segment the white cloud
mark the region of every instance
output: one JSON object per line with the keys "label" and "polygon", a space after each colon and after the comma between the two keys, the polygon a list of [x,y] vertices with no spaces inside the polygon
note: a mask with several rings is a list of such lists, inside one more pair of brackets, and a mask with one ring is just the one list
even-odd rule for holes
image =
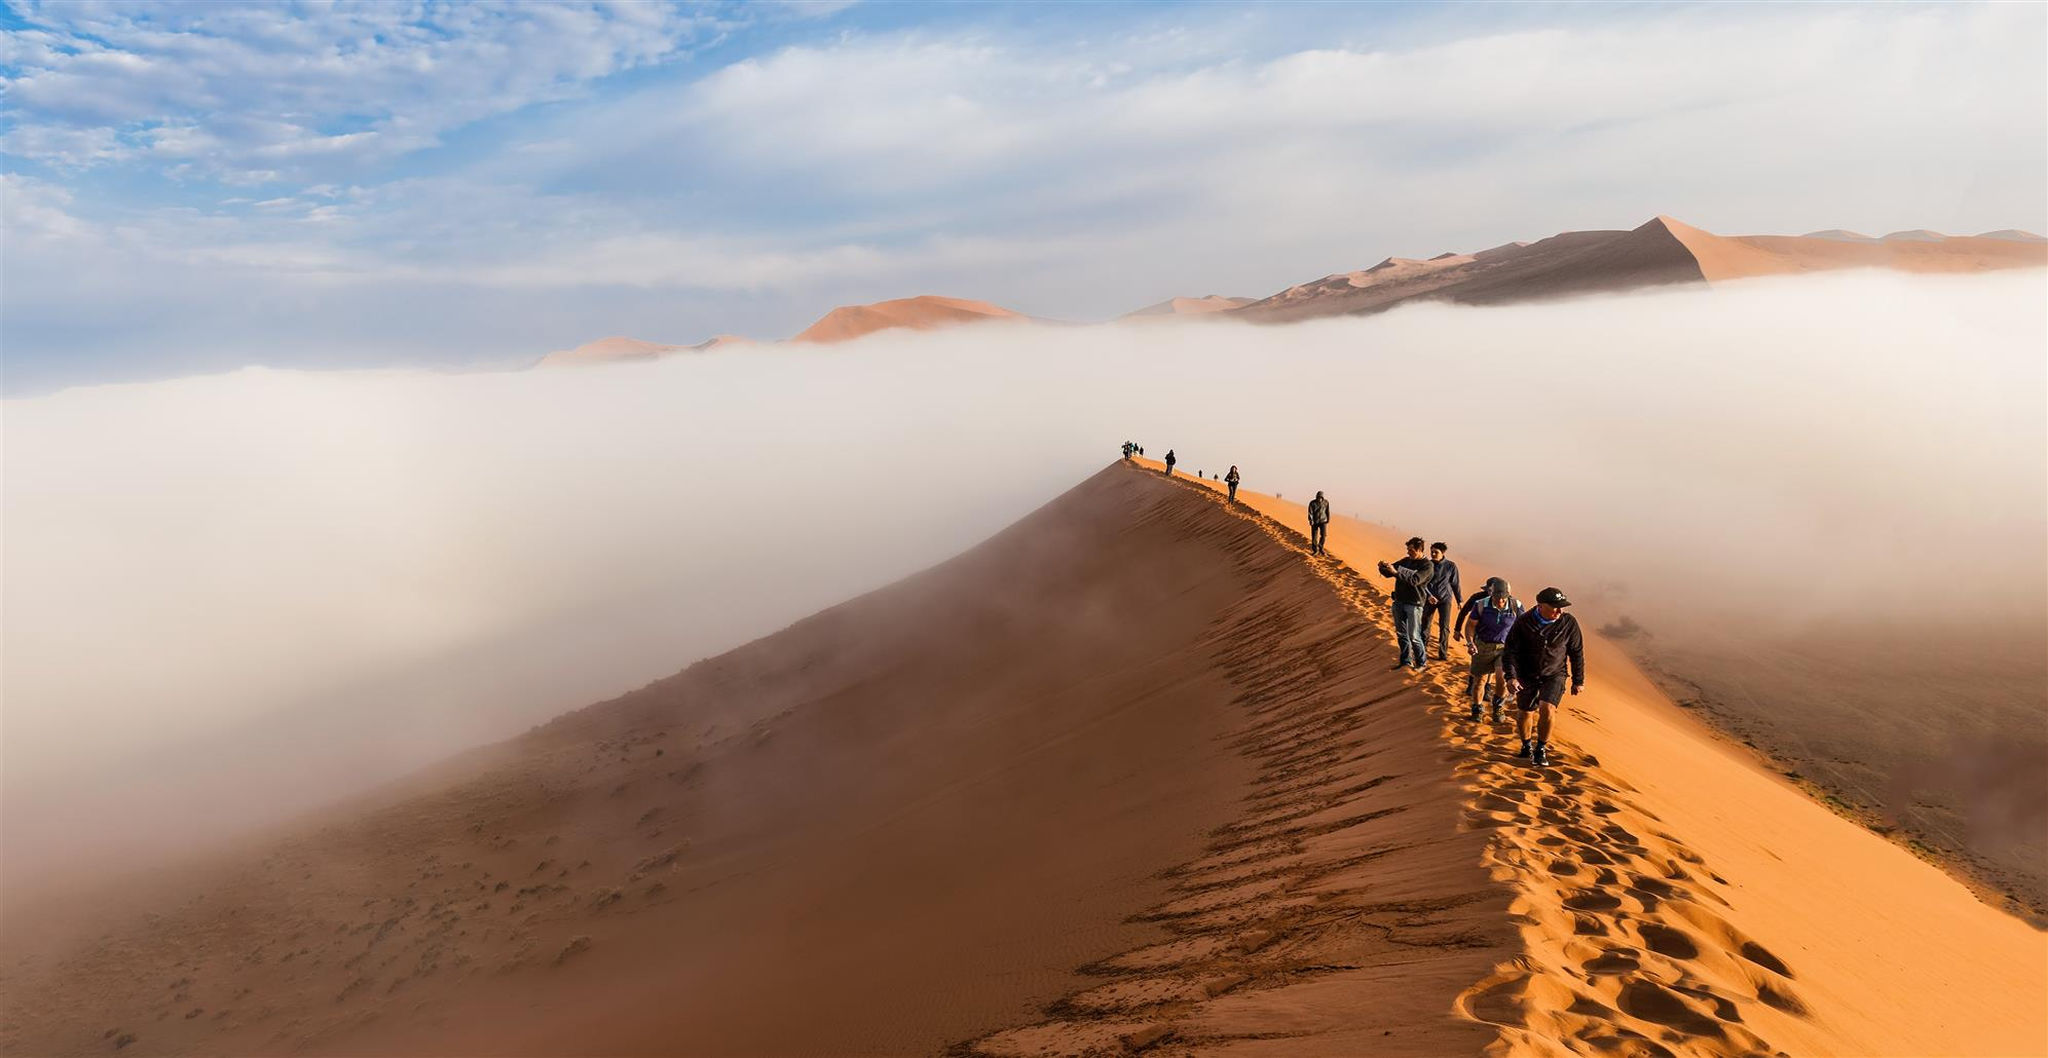
{"label": "white cloud", "polygon": [[[165,3],[148,5],[35,5],[24,13],[32,28],[8,33],[6,93],[15,122],[68,128],[75,134],[195,159],[209,172],[268,180],[333,164],[388,158],[435,143],[440,133],[484,117],[571,94],[587,82],[671,56],[703,25],[668,5],[523,4],[503,6],[366,4],[299,8]],[[8,143],[10,154],[73,165],[114,160],[113,154],[82,158],[47,135]]]}

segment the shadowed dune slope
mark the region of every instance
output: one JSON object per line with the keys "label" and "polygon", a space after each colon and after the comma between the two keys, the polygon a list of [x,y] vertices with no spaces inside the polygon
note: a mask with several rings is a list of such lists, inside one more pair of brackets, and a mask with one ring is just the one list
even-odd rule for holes
{"label": "shadowed dune slope", "polygon": [[1440,300],[1474,304],[1490,304],[1616,291],[1675,283],[1701,282],[1706,279],[1693,255],[1659,217],[1633,230],[1565,232],[1533,243],[1514,243],[1473,254],[1441,256],[1426,262],[1391,259],[1366,271],[1333,276],[1298,286],[1229,312],[1231,316],[1261,322],[1282,322],[1330,315],[1378,312],[1410,300]]}
{"label": "shadowed dune slope", "polygon": [[1384,644],[1329,583],[1256,521],[1229,516],[1204,494],[1113,466],[965,556],[613,701],[595,705],[264,839],[189,876],[155,878],[67,906],[14,910],[4,972],[6,1054],[605,1054],[828,1055],[1112,1051],[1173,1039],[1223,1048],[1283,1037],[1324,1053],[1474,1053],[1496,1029],[1454,1013],[1456,996],[1512,952],[1507,889],[1487,876],[1484,833],[1460,827],[1462,793],[1424,694],[1387,671]]}

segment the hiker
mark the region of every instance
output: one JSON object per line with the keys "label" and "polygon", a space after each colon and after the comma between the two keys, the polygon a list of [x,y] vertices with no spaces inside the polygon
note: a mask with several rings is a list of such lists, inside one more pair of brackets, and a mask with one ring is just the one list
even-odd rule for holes
{"label": "hiker", "polygon": [[1228,490],[1228,502],[1234,503],[1240,479],[1240,474],[1236,465],[1232,465],[1224,479]]}
{"label": "hiker", "polygon": [[1122,456],[1124,460],[1129,461],[1134,453],[1135,447],[1132,443],[1127,441],[1122,445]]}
{"label": "hiker", "polygon": [[1509,632],[1523,613],[1523,607],[1513,596],[1510,585],[1503,577],[1488,578],[1485,589],[1472,595],[1460,612],[1453,636],[1470,643],[1471,657],[1467,693],[1471,697],[1470,720],[1480,720],[1482,712],[1482,700],[1490,698],[1492,721],[1500,721],[1505,688],[1501,659]]}
{"label": "hiker", "polygon": [[1170,477],[1173,473],[1177,460],[1174,451],[1170,449],[1164,458],[1165,474]]}
{"label": "hiker", "polygon": [[[1319,489],[1307,507],[1311,533],[1311,553],[1318,555],[1324,554],[1327,526],[1330,520],[1330,504]],[[1234,497],[1235,484],[1233,483],[1232,489]]]}
{"label": "hiker", "polygon": [[1418,674],[1425,668],[1426,654],[1421,622],[1423,608],[1434,572],[1434,563],[1425,556],[1425,541],[1420,537],[1412,537],[1406,543],[1407,556],[1391,564],[1383,561],[1377,565],[1380,575],[1394,579],[1392,614],[1400,652],[1395,669],[1411,666]]}
{"label": "hiker", "polygon": [[[1536,766],[1549,764],[1547,747],[1553,722],[1553,711],[1564,695],[1568,669],[1571,695],[1580,694],[1586,681],[1582,634],[1575,617],[1563,611],[1572,604],[1560,589],[1548,586],[1536,596],[1537,608],[1522,615],[1512,627],[1504,646],[1503,665],[1509,691],[1516,695],[1520,715],[1517,729],[1524,743],[1517,757],[1527,757]],[[1531,734],[1532,713],[1536,728]]]}
{"label": "hiker", "polygon": [[1430,544],[1430,556],[1435,565],[1435,571],[1427,590],[1428,594],[1422,617],[1423,636],[1426,645],[1432,618],[1437,626],[1437,661],[1447,661],[1449,643],[1455,623],[1455,614],[1461,602],[1462,590],[1460,574],[1455,562],[1447,559],[1448,545],[1440,541]]}

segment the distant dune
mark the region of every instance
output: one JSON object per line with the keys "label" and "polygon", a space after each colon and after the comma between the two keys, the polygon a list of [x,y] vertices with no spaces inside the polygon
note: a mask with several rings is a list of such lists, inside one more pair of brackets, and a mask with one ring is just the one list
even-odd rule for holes
{"label": "distant dune", "polygon": [[[1390,257],[1364,270],[1329,275],[1261,299],[1215,295],[1173,298],[1125,314],[1127,320],[1193,317],[1277,322],[1382,311],[1410,301],[1435,300],[1469,304],[1495,304],[1653,287],[1850,268],[1951,273],[2048,266],[2048,240],[2028,232],[2008,228],[1975,236],[1947,236],[1923,229],[1895,232],[1876,238],[1837,228],[1796,236],[1720,236],[1661,215],[1632,230],[1570,231],[1533,242],[1516,241],[1472,253],[1445,252],[1426,259]],[[925,295],[866,304],[837,307],[789,341],[833,344],[889,329],[929,330],[997,319],[1030,320],[1021,314],[983,301]],[[607,338],[543,357],[541,366],[607,363],[721,348],[748,339],[722,335],[694,346],[667,346],[624,337]]]}
{"label": "distant dune", "polygon": [[1876,240],[1845,232],[1829,232],[1811,236],[1717,236],[1668,218],[1659,218],[1696,260],[1705,280],[1715,281],[1860,267],[1901,271],[1959,273],[2048,265],[2048,243],[2022,232],[1998,233],[1982,236],[1946,236],[1923,230],[1892,233]]}
{"label": "distant dune", "polygon": [[2048,243],[2028,233],[2010,230],[1981,236],[1950,237],[1923,230],[1895,232],[1878,239],[1838,229],[1797,236],[1718,236],[1662,215],[1630,231],[1567,232],[1532,243],[1511,243],[1469,255],[1443,254],[1425,261],[1392,257],[1368,270],[1325,277],[1229,312],[1234,317],[1270,322],[1379,311],[1416,299],[1485,304],[1627,290],[1653,286],[1860,267],[1917,272],[1964,272],[2048,266]]}
{"label": "distant dune", "polygon": [[705,352],[737,345],[751,344],[751,340],[740,336],[723,334],[693,345],[666,345],[623,336],[610,337],[586,343],[573,349],[553,352],[542,358],[538,365],[542,367],[583,366],[626,361],[653,359],[681,352]]}
{"label": "distant dune", "polygon": [[1380,311],[1408,301],[1426,299],[1485,304],[1631,289],[1645,286],[1699,281],[1703,279],[1696,261],[1660,218],[1630,231],[1569,232],[1531,243],[1512,243],[1471,254],[1440,255],[1427,261],[1392,257],[1365,271],[1335,275],[1298,286],[1231,312],[1232,317],[1271,322]]}
{"label": "distant dune", "polygon": [[1024,319],[1020,314],[985,302],[929,295],[924,295],[869,304],[835,308],[790,340],[795,342],[828,343],[845,341],[883,330],[900,328],[929,330],[995,319]]}
{"label": "distant dune", "polygon": [[1143,319],[1202,315],[1234,309],[1251,303],[1256,299],[1216,295],[1209,295],[1201,297],[1177,297],[1127,313],[1122,319]]}
{"label": "distant dune", "polygon": [[969,554],[620,698],[589,707],[185,872],[149,872],[42,907],[10,907],[0,1045],[9,1054],[949,1054],[989,1056],[1127,1054],[1166,1044],[1215,1052],[1331,1054],[1938,1054],[2030,1054],[2048,1037],[2048,938],[1985,905],[1925,862],[1819,806],[1700,728],[1598,636],[1588,694],[1567,700],[1556,765],[1533,770],[1510,757],[1504,728],[1462,720],[1451,668],[1419,681],[1391,671],[1384,592],[1356,572],[1393,550],[1393,532],[1339,517],[1324,560],[1304,554],[1300,506],[1252,492],[1228,509],[1207,482],[1171,481],[1137,463],[1109,467]]}

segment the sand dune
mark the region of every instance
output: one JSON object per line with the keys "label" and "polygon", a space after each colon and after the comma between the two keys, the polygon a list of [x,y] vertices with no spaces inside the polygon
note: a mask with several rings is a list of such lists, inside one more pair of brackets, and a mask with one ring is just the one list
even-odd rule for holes
{"label": "sand dune", "polygon": [[1483,304],[1627,290],[1670,283],[1714,281],[1845,268],[1869,267],[1918,272],[1967,272],[2048,265],[2048,243],[2017,231],[1954,238],[1927,231],[1896,232],[1877,239],[1838,229],[1798,236],[1718,236],[1661,215],[1631,231],[1568,232],[1532,243],[1511,243],[1468,255],[1445,254],[1423,261],[1393,257],[1366,271],[1329,276],[1229,312],[1231,316],[1258,321],[1286,321],[1329,315],[1380,311],[1417,299]]}
{"label": "sand dune", "polygon": [[668,345],[622,336],[614,336],[589,342],[570,350],[552,352],[543,357],[536,366],[547,367],[582,366],[625,361],[653,359],[681,352],[706,352],[738,345],[751,344],[751,340],[737,335],[720,334],[694,345]]}
{"label": "sand dune", "polygon": [[835,308],[790,341],[826,343],[851,340],[876,331],[898,328],[927,330],[995,319],[1022,319],[1020,314],[985,302],[929,295]]}
{"label": "sand dune", "polygon": [[1201,297],[1176,297],[1124,314],[1123,319],[1149,319],[1153,318],[1202,315],[1241,307],[1255,300],[1251,298],[1209,295]]}
{"label": "sand dune", "polygon": [[1702,281],[1701,273],[1692,256],[1658,218],[1632,231],[1569,232],[1531,243],[1511,243],[1474,254],[1442,256],[1426,261],[1391,258],[1363,272],[1348,273],[1297,286],[1232,312],[1231,316],[1263,322],[1279,322],[1331,315],[1381,311],[1411,300],[1428,299],[1483,304],[1622,290],[1661,284]]}
{"label": "sand dune", "polygon": [[[1487,857],[1496,877],[1514,887],[1523,952],[1459,996],[1459,1011],[1501,1028],[1498,1054],[2034,1055],[2048,1053],[2048,936],[1979,901],[1960,883],[1890,842],[1828,811],[1675,706],[1613,644],[1592,635],[1587,694],[1566,700],[1559,737],[1565,748],[1552,768],[1532,770],[1507,756],[1505,728],[1475,727],[1438,707],[1468,795],[1466,825],[1493,835]],[[1332,523],[1324,572],[1341,587],[1355,566],[1398,555],[1401,532],[1340,517]],[[1301,505],[1241,491],[1250,509],[1293,527],[1306,524]],[[1361,599],[1364,615],[1385,629],[1383,595]],[[1436,692],[1447,697],[1461,680],[1436,673]],[[1466,554],[1465,569],[1485,571],[1484,557]],[[1182,485],[1214,491],[1215,483],[1182,481]]]}
{"label": "sand dune", "polygon": [[1503,731],[1461,720],[1448,667],[1422,682],[1390,671],[1384,593],[1353,570],[1394,552],[1394,532],[1340,517],[1324,559],[1303,553],[1300,506],[1256,493],[1229,509],[1206,481],[1169,480],[1142,464],[1112,466],[967,555],[618,699],[593,706],[272,836],[188,875],[157,875],[10,915],[2,1044],[8,1054],[1066,1054],[2023,1054],[2048,1052],[2048,940],[1892,844],[1831,814],[1695,723],[1597,637],[1588,694],[1568,701],[1556,765],[1538,771],[1512,759]]}
{"label": "sand dune", "polygon": [[[1630,231],[1569,231],[1534,242],[1512,242],[1472,253],[1445,252],[1427,259],[1388,257],[1370,268],[1327,276],[1260,299],[1221,296],[1176,297],[1126,314],[1122,319],[1147,320],[1193,316],[1279,322],[1333,315],[1379,312],[1416,299],[1492,304],[1621,291],[1675,283],[1693,283],[1849,268],[1881,268],[1915,272],[1966,272],[2048,266],[2048,239],[2010,228],[1975,236],[1947,236],[1920,228],[1875,238],[1837,228],[1796,236],[1719,236],[1661,215]],[[789,341],[831,344],[894,328],[928,330],[996,319],[1027,320],[1021,314],[986,302],[924,295],[833,309]],[[653,358],[686,350],[703,351],[749,340],[722,334],[695,346],[668,346],[625,337],[606,338],[542,358],[543,367]]]}
{"label": "sand dune", "polygon": [[1868,267],[1913,272],[1976,272],[2003,268],[2048,266],[2048,244],[2001,235],[1950,237],[1923,230],[1891,233],[1877,240],[1839,232],[1800,237],[1772,236],[1719,237],[1668,218],[1659,218],[1695,258],[1705,279],[1714,281],[1845,268]]}

